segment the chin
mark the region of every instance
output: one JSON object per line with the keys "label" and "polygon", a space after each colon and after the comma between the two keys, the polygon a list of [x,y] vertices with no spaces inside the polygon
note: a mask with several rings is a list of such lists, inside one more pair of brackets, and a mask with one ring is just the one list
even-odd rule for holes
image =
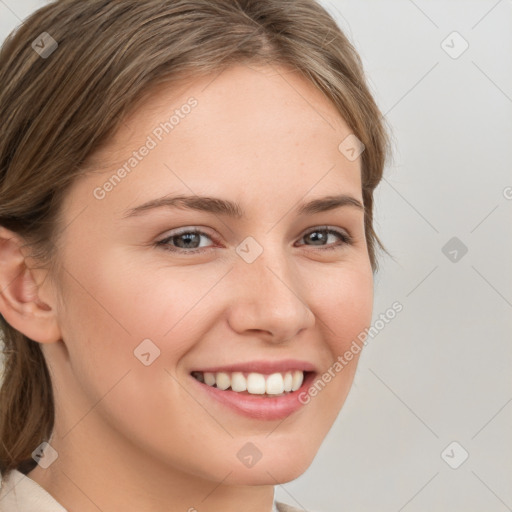
{"label": "chin", "polygon": [[[313,461],[316,451],[312,453],[304,450],[303,446],[297,445],[298,446],[288,447],[282,454],[274,452],[269,456],[262,455],[261,459],[255,463],[252,467],[245,467],[242,463],[226,467],[225,473],[231,473],[228,479],[231,485],[274,485],[286,483],[296,479],[306,471]],[[218,472],[214,472],[217,479],[218,477]]]}
{"label": "chin", "polygon": [[[284,484],[296,479],[304,473],[310,465],[309,463],[300,468],[292,466],[288,464],[280,466],[272,466],[268,469],[261,468],[257,471],[255,467],[250,470],[237,469],[237,471],[233,471],[225,481],[231,485],[273,485]],[[216,475],[217,480],[211,479],[218,482],[218,475]]]}

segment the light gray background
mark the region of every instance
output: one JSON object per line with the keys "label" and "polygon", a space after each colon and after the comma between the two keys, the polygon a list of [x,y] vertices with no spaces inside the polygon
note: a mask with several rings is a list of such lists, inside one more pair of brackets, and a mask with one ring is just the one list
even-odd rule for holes
{"label": "light gray background", "polygon": [[[309,470],[296,481],[275,488],[278,499],[318,512],[423,512],[497,512],[512,511],[512,341],[512,216],[512,172],[512,0],[326,0],[321,2],[332,13],[362,56],[374,95],[394,132],[394,157],[376,194],[376,230],[396,261],[384,256],[375,283],[374,320],[398,299],[404,308],[364,349],[354,384],[346,404]],[[33,0],[0,0],[0,39],[45,2]],[[459,444],[444,457],[454,465],[464,449],[470,456],[458,469],[452,469],[440,455],[453,440]],[[453,236],[469,250],[462,258],[460,249],[447,257],[441,250]],[[458,58],[452,58],[464,43],[454,30],[470,45]]]}

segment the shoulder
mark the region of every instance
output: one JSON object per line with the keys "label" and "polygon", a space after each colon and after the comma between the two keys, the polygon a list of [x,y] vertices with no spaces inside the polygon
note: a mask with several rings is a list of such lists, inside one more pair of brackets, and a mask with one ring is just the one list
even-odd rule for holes
{"label": "shoulder", "polygon": [[15,469],[5,474],[0,475],[0,510],[5,512],[17,510],[24,511],[53,512],[66,512],[66,509],[59,504],[47,491],[36,482],[29,477]]}
{"label": "shoulder", "polygon": [[276,501],[276,507],[278,512],[308,512],[301,508],[297,508],[287,504],[279,502]]}

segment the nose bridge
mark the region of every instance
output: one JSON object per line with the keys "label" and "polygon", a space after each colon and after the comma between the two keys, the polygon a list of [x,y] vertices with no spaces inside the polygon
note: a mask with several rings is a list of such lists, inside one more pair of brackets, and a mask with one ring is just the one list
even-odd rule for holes
{"label": "nose bridge", "polygon": [[293,292],[298,293],[295,288],[299,289],[298,274],[293,275],[290,269],[291,262],[284,250],[278,242],[272,243],[269,235],[268,240],[264,247],[261,247],[259,255],[251,262],[245,261],[240,265],[243,267],[242,274],[252,281],[252,287],[258,294],[265,293],[271,296],[278,298],[290,296],[295,296]]}
{"label": "nose bridge", "polygon": [[235,276],[239,281],[233,301],[231,322],[232,327],[240,331],[249,329],[254,330],[262,330],[270,332],[276,340],[284,340],[292,337],[301,330],[313,324],[314,317],[302,292],[302,286],[299,273],[293,271],[291,258],[286,253],[280,243],[273,244],[269,242],[251,262],[245,256],[258,249],[254,244],[251,248],[249,240],[249,246],[240,245],[238,249],[240,258],[235,265]]}

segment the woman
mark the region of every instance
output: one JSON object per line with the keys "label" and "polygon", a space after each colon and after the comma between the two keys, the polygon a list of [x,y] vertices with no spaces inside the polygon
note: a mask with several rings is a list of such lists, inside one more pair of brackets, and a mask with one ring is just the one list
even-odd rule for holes
{"label": "woman", "polygon": [[307,469],[347,397],[355,372],[359,352],[345,366],[337,362],[371,321],[378,238],[373,229],[373,192],[382,176],[388,144],[382,117],[368,89],[357,53],[326,11],[313,0],[91,0],[59,0],[39,9],[7,39],[0,54],[0,134],[0,308],[4,341],[4,378],[0,395],[1,510],[88,510],[288,511],[297,509],[274,500],[274,485],[295,479]]}

